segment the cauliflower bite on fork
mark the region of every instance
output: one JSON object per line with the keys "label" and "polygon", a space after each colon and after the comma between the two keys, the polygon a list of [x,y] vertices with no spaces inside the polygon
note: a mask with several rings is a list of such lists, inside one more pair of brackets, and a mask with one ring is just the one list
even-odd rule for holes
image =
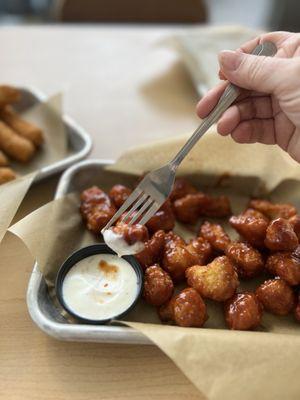
{"label": "cauliflower bite on fork", "polygon": [[148,232],[147,228],[143,225],[137,224],[129,225],[125,223],[119,222],[117,222],[117,224],[111,228],[114,233],[118,235],[121,235],[128,244],[128,245],[132,245],[138,242],[146,242],[149,238]]}

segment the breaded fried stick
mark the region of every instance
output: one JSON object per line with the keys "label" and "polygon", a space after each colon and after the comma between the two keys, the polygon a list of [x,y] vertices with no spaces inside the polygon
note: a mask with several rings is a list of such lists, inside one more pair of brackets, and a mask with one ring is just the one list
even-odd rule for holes
{"label": "breaded fried stick", "polygon": [[2,184],[10,181],[15,179],[16,177],[15,173],[14,172],[11,168],[5,167],[0,167],[0,184]]}
{"label": "breaded fried stick", "polygon": [[44,140],[43,133],[41,129],[35,125],[27,121],[22,118],[14,111],[12,107],[7,106],[0,110],[0,118],[8,125],[20,135],[33,142],[35,146],[40,146]]}
{"label": "breaded fried stick", "polygon": [[13,130],[7,125],[4,122],[0,121],[0,148],[8,155],[12,158],[18,161],[26,163],[32,158],[35,152],[35,148],[33,144],[28,140],[20,136]]}
{"label": "breaded fried stick", "polygon": [[0,150],[0,166],[4,166],[8,165],[8,160],[4,153]]}
{"label": "breaded fried stick", "polygon": [[10,86],[4,85],[0,85],[0,107],[3,107],[7,105],[7,104],[11,104],[16,102],[19,101],[21,96],[20,91],[16,88]]}

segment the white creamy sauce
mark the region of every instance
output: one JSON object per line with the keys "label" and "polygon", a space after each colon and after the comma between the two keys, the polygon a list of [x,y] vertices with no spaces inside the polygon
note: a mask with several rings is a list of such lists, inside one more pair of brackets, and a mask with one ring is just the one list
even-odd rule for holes
{"label": "white creamy sauce", "polygon": [[103,233],[103,237],[106,244],[113,250],[117,253],[119,257],[123,256],[124,255],[129,255],[136,254],[140,252],[144,249],[145,246],[143,242],[137,242],[132,245],[129,245],[123,237],[122,235],[118,234],[117,234],[111,229],[106,229]]}
{"label": "white creamy sauce", "polygon": [[115,255],[109,254],[98,254],[86,258],[80,261],[69,270],[64,279],[62,289],[62,294],[65,302],[70,309],[79,316],[84,318],[96,320],[108,319],[118,315],[127,310],[134,301],[136,297],[138,288],[137,280],[137,276],[132,266],[125,260]]}

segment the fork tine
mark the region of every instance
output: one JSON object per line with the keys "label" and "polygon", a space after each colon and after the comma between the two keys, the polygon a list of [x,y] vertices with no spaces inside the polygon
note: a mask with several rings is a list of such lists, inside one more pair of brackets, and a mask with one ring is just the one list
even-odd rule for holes
{"label": "fork tine", "polygon": [[136,215],[129,221],[128,225],[133,225],[135,221],[137,221],[144,212],[153,204],[154,201],[150,196],[145,203],[143,205],[138,211]]}
{"label": "fork tine", "polygon": [[148,221],[155,213],[160,207],[155,201],[154,203],[147,211],[139,222],[139,224],[143,225],[147,223]]}
{"label": "fork tine", "polygon": [[134,191],[128,198],[120,208],[113,216],[107,224],[101,231],[102,233],[107,229],[109,229],[116,220],[131,206],[134,201],[138,199],[138,197],[142,194],[142,190],[138,188],[137,187]]}
{"label": "fork tine", "polygon": [[132,214],[148,197],[146,194],[143,194],[132,206],[127,212],[123,218],[122,221],[124,224]]}

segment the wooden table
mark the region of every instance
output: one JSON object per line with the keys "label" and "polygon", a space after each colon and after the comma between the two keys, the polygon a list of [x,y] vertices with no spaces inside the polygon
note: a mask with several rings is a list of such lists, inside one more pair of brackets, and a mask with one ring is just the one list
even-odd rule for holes
{"label": "wooden table", "polygon": [[[7,27],[0,29],[1,55],[1,82],[27,86],[34,86],[50,95],[62,90],[65,94],[65,110],[91,133],[94,143],[92,157],[114,159],[130,146],[161,138],[191,131],[197,126],[197,119],[194,110],[197,98],[189,78],[176,53],[162,42],[176,29],[161,27],[126,27],[110,26],[102,27],[51,26],[47,27]],[[27,285],[34,261],[23,244],[11,234],[7,234],[0,247],[0,325],[1,329],[0,350],[0,399],[10,400],[21,399],[89,400],[102,399],[200,399],[199,393],[168,358],[155,346],[108,345],[60,342],[48,337],[33,324],[28,314],[25,301]],[[34,187],[27,195],[16,218],[20,218],[52,198],[57,181],[57,176]]]}

